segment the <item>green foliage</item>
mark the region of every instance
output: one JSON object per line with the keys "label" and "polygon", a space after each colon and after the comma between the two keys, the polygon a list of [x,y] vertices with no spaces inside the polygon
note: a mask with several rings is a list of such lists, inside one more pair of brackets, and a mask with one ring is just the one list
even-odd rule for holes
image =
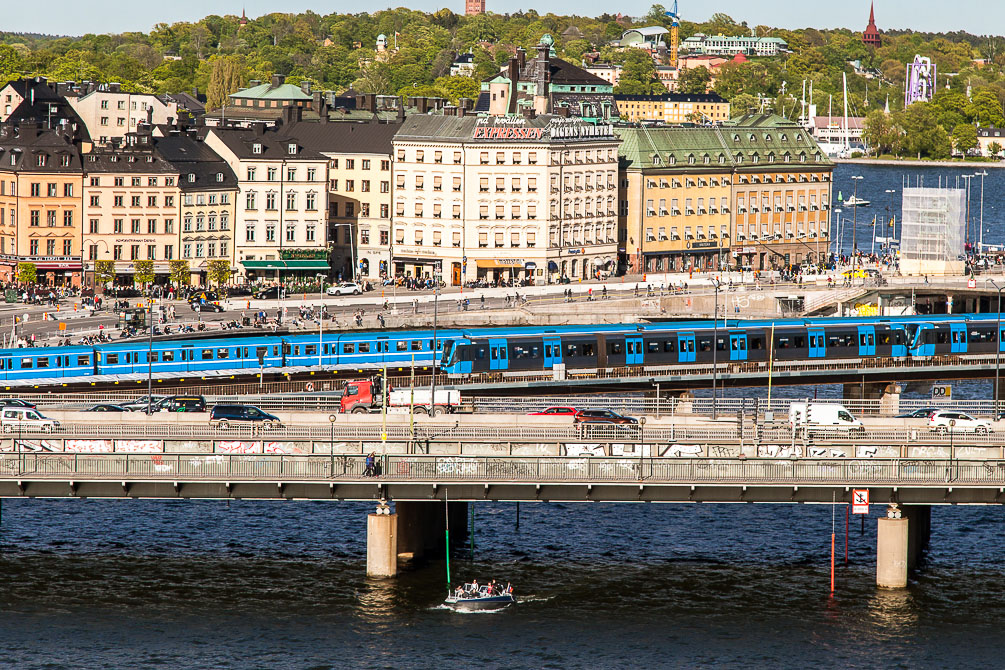
{"label": "green foliage", "polygon": [[997,159],[999,158],[1003,150],[1003,146],[997,142],[992,142],[988,145],[987,149],[989,157]]}
{"label": "green foliage", "polygon": [[210,58],[210,73],[208,85],[206,89],[207,101],[207,109],[217,109],[223,106],[228,100],[229,95],[236,92],[246,84],[248,77],[247,68],[241,58],[236,56],[222,56]]}
{"label": "green foliage", "polygon": [[707,93],[712,81],[712,73],[705,67],[692,67],[684,70],[680,73],[677,85],[677,91],[681,93],[702,94]]}
{"label": "green foliage", "polygon": [[103,285],[108,283],[114,281],[116,274],[115,264],[114,261],[108,260],[99,260],[95,262],[95,280],[97,284]]}
{"label": "green foliage", "polygon": [[952,134],[952,142],[956,152],[966,155],[970,151],[974,149],[978,146],[977,131],[975,125],[968,123],[961,123],[954,128]]}
{"label": "green foliage", "polygon": [[169,266],[169,279],[179,286],[189,284],[191,277],[189,262],[186,260],[171,260]]}
{"label": "green foliage", "polygon": [[620,94],[644,95],[665,91],[663,86],[657,79],[654,63],[648,53],[641,49],[630,49],[626,55],[621,74],[614,92]]}
{"label": "green foliage", "polygon": [[154,263],[152,260],[138,260],[133,262],[134,268],[134,283],[141,286],[146,286],[153,282],[155,278]]}
{"label": "green foliage", "polygon": [[218,288],[229,281],[231,276],[230,271],[231,268],[229,260],[218,260],[209,261],[207,267],[207,278],[209,282],[216,284]]}
{"label": "green foliage", "polygon": [[17,279],[20,283],[29,284],[36,282],[37,270],[35,263],[22,262],[17,264],[16,275]]}

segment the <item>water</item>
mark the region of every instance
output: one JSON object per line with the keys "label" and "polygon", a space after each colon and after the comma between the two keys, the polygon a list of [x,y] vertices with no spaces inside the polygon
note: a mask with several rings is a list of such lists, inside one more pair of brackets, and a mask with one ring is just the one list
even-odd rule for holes
{"label": "water", "polygon": [[[1005,618],[1005,511],[998,507],[934,507],[931,546],[924,567],[905,592],[882,592],[874,587],[876,506],[861,535],[857,518],[851,521],[848,567],[843,564],[844,509],[834,518],[839,556],[836,597],[827,594],[832,509],[822,505],[706,505],[522,504],[518,531],[515,504],[483,503],[476,506],[474,561],[458,554],[451,565],[456,579],[493,577],[515,583],[520,604],[502,613],[462,615],[437,608],[445,593],[443,562],[386,582],[365,580],[365,517],[373,506],[360,503],[285,502],[5,500],[0,529],[0,668],[257,668],[305,670],[336,668],[503,668],[774,667],[778,668],[995,667],[1000,663]],[[881,205],[885,188],[900,188],[901,171],[888,168],[839,165],[834,186],[851,195],[851,174],[864,174],[858,195]],[[987,195],[1002,191],[1005,172],[987,170],[985,225],[998,224],[1000,211]],[[776,388],[777,397],[839,397],[840,386]],[[955,397],[988,398],[991,386],[981,381],[955,383]],[[951,175],[962,169],[911,169],[910,174]],[[728,389],[728,395],[765,393],[756,389]]]}
{"label": "water", "polygon": [[[881,238],[889,234],[899,237],[900,231],[902,190],[905,185],[932,187],[945,186],[964,188],[966,183],[961,177],[985,170],[983,208],[984,245],[1001,247],[1005,246],[1005,206],[999,194],[1005,191],[1005,170],[976,164],[957,167],[903,167],[841,163],[837,165],[834,175],[832,207],[835,211],[832,221],[832,239],[841,246],[832,250],[850,254],[853,248],[853,228],[857,229],[857,243],[859,250],[869,253],[873,247],[873,217],[879,217],[874,233]],[[970,198],[970,241],[976,244],[980,237],[981,199],[981,176],[971,181]],[[851,176],[863,176],[858,183],[857,197],[871,201],[871,206],[854,209],[843,207],[837,198],[839,191],[846,200],[855,193],[855,183]],[[895,231],[883,225],[892,216],[896,217]],[[875,247],[877,254],[881,248],[878,242]]]}

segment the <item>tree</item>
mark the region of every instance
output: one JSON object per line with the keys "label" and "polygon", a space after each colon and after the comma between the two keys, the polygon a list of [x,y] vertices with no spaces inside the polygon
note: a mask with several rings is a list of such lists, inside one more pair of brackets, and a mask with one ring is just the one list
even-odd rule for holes
{"label": "tree", "polygon": [[155,278],[154,263],[152,260],[138,260],[133,262],[134,268],[134,283],[143,286],[147,286],[153,282]]}
{"label": "tree", "polygon": [[0,82],[6,82],[19,77],[24,67],[24,62],[20,54],[11,46],[4,44],[0,44]]}
{"label": "tree", "polygon": [[17,278],[20,283],[25,284],[32,284],[36,282],[37,274],[37,269],[35,263],[24,262],[18,263],[17,270]]}
{"label": "tree", "polygon": [[1003,148],[1001,144],[997,142],[991,142],[988,147],[988,153],[989,157],[997,159],[1003,151]]}
{"label": "tree", "polygon": [[712,75],[708,68],[701,66],[688,68],[680,72],[677,84],[678,93],[703,94],[707,93],[712,81]]}
{"label": "tree", "polygon": [[207,278],[209,282],[214,283],[220,288],[224,284],[230,280],[230,261],[220,259],[209,261],[207,268]]}
{"label": "tree", "polygon": [[191,277],[189,262],[186,260],[172,260],[170,263],[169,278],[179,286],[189,284]]}
{"label": "tree", "polygon": [[226,103],[229,95],[237,91],[245,85],[247,74],[247,70],[241,58],[234,56],[214,57],[211,62],[211,69],[208,86],[206,92],[208,109],[218,109]]}
{"label": "tree", "polygon": [[99,260],[95,262],[95,280],[97,284],[104,285],[114,281],[116,274],[116,270],[114,261],[108,260]]}
{"label": "tree", "polygon": [[741,93],[734,96],[730,101],[730,117],[739,117],[747,114],[756,112],[759,106],[757,97],[747,93]]}
{"label": "tree", "polygon": [[468,98],[476,101],[480,92],[480,82],[468,76],[452,76],[450,77],[441,77],[435,80],[435,86],[441,90],[443,95],[453,103],[456,104],[460,98]]}
{"label": "tree", "polygon": [[877,154],[898,154],[900,147],[900,128],[896,126],[890,116],[879,110],[874,110],[867,115],[864,123],[863,138],[868,146]]}
{"label": "tree", "polygon": [[977,132],[975,126],[969,123],[964,123],[956,126],[953,130],[952,135],[953,145],[956,151],[965,155],[978,146]]}
{"label": "tree", "polygon": [[649,54],[645,50],[632,48],[627,53],[617,87],[615,87],[614,92],[620,94],[648,95],[657,90],[663,90],[663,86],[657,79],[654,64]]}
{"label": "tree", "polygon": [[970,102],[966,105],[965,114],[969,120],[983,127],[994,127],[999,128],[1005,125],[1005,115],[1002,110],[1002,105],[995,93],[988,89],[982,89],[973,93]]}

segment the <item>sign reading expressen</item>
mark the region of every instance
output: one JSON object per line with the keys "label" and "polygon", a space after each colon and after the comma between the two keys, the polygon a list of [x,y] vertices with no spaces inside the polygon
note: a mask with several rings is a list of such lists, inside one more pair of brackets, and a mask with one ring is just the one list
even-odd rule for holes
{"label": "sign reading expressen", "polygon": [[536,127],[523,127],[505,126],[501,127],[489,126],[479,126],[474,129],[473,139],[496,139],[519,140],[541,140],[544,135],[544,128]]}

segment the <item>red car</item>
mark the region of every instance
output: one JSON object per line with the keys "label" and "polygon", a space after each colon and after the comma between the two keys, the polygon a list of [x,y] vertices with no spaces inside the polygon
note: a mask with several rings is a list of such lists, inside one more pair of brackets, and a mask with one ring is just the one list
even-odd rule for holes
{"label": "red car", "polygon": [[579,415],[579,410],[572,407],[562,406],[550,407],[542,411],[529,413],[529,415],[552,416],[562,416],[575,417]]}

